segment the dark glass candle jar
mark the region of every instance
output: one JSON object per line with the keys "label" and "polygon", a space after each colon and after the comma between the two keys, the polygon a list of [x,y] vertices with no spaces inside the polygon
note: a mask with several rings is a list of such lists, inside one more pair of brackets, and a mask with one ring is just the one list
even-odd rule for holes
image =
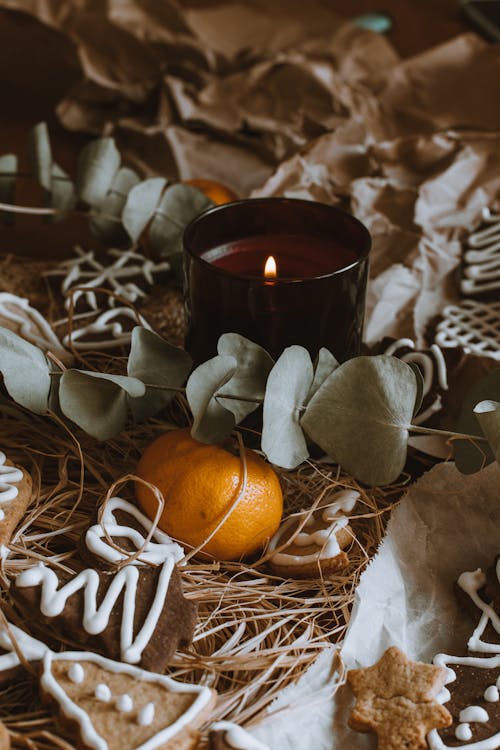
{"label": "dark glass candle jar", "polygon": [[[322,346],[328,348],[340,362],[359,353],[361,347],[369,253],[371,239],[367,229],[353,216],[337,208],[310,201],[280,198],[244,200],[215,207],[198,216],[185,230],[184,240],[185,299],[187,322],[185,345],[197,364],[215,355],[219,336],[225,332],[237,332],[260,344],[276,359],[287,346],[301,344],[315,357]],[[276,265],[265,273],[266,262],[271,255]]]}

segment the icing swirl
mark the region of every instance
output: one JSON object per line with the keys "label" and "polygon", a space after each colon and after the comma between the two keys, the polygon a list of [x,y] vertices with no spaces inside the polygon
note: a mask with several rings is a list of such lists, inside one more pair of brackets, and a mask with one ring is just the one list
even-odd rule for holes
{"label": "icing swirl", "polygon": [[[22,481],[23,477],[23,472],[14,466],[6,465],[7,455],[0,450],[0,506],[4,504],[8,503],[15,499],[19,494],[19,490],[15,485]],[[2,520],[5,516],[4,510],[0,507],[0,520]]]}
{"label": "icing swirl", "polygon": [[[270,561],[280,566],[303,565],[320,560],[330,559],[341,553],[341,551],[336,535],[341,529],[346,527],[349,519],[342,513],[351,513],[360,496],[359,492],[352,490],[342,490],[334,495],[333,503],[327,507],[319,509],[308,518],[302,530],[296,534],[292,533],[286,544],[285,549],[281,551],[276,551],[292,527],[300,525],[297,516],[292,516],[284,522],[269,542]],[[285,550],[292,545],[303,547],[317,546],[317,551],[307,555],[293,554]],[[307,531],[317,524],[319,514],[323,528]]]}

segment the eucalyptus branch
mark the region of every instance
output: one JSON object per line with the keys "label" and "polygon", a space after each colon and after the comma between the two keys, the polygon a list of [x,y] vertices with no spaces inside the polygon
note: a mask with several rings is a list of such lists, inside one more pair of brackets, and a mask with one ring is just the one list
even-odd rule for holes
{"label": "eucalyptus branch", "polygon": [[475,441],[485,442],[488,443],[487,439],[483,436],[479,435],[473,435],[451,431],[427,427],[424,426],[410,425],[409,430],[414,433],[434,435],[445,437],[443,436],[460,439],[469,439]]}
{"label": "eucalyptus branch", "polygon": [[[33,173],[29,172],[20,172],[4,171],[0,171],[0,178],[27,179],[36,179]],[[55,181],[62,182],[72,183],[73,181],[69,176],[65,175],[52,174],[51,179]]]}
{"label": "eucalyptus branch", "polygon": [[0,202],[0,212],[15,213],[25,215],[30,215],[53,216],[57,215],[76,216],[84,216],[94,218],[104,219],[121,225],[121,219],[114,215],[92,210],[74,209],[60,209],[52,207],[37,207],[19,206],[15,204],[11,204]]}

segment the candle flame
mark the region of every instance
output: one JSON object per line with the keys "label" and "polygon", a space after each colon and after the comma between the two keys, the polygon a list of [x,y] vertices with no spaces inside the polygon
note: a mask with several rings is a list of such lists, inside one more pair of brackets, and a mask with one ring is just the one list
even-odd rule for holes
{"label": "candle flame", "polygon": [[277,265],[274,256],[269,256],[266,261],[264,269],[264,275],[266,279],[273,278],[277,278]]}

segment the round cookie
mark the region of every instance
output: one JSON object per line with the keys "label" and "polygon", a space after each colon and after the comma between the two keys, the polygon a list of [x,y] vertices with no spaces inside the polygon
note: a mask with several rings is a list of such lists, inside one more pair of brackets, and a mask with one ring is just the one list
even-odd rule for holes
{"label": "round cookie", "polygon": [[4,452],[0,451],[0,545],[7,545],[10,541],[15,528],[23,517],[31,501],[32,493],[32,478],[25,469],[16,466],[9,460]]}
{"label": "round cookie", "polygon": [[353,535],[348,523],[348,517],[344,514],[352,512],[360,494],[353,490],[342,490],[333,496],[333,502],[321,506],[311,514],[301,530],[297,533],[301,521],[300,517],[292,516],[283,523],[269,543],[269,565],[274,573],[285,578],[315,578],[319,576],[328,577],[348,565],[348,557],[344,550],[351,544]]}

